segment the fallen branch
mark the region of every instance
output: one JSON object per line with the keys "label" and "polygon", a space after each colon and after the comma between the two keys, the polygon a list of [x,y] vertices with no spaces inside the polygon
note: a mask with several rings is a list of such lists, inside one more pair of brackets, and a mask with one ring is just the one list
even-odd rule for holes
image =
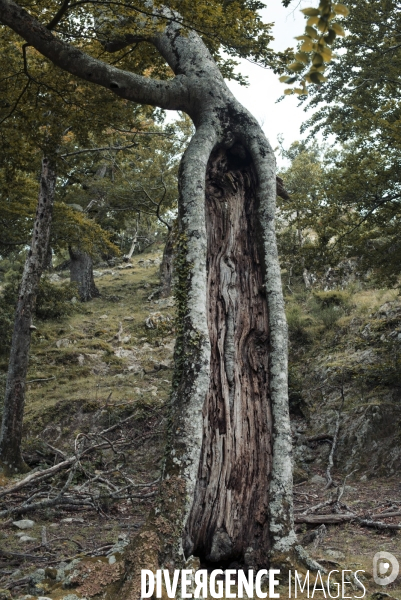
{"label": "fallen branch", "polygon": [[376,521],[368,519],[364,519],[358,518],[357,521],[360,525],[366,527],[370,528],[374,528],[384,530],[388,529],[393,530],[401,530],[401,524],[390,524],[384,523],[380,521]]}
{"label": "fallen branch", "polygon": [[338,524],[348,522],[356,518],[355,514],[336,514],[331,514],[315,515],[311,515],[295,514],[294,519],[295,523],[306,523],[315,525],[326,524]]}
{"label": "fallen branch", "polygon": [[364,527],[375,528],[383,530],[387,529],[394,530],[401,530],[401,524],[389,524],[359,517],[353,513],[349,514],[335,514],[313,515],[295,515],[294,518],[295,523],[304,523],[316,525],[327,524],[338,524],[353,521]]}
{"label": "fallen branch", "polygon": [[333,441],[333,436],[329,434],[319,434],[314,436],[313,436],[306,439],[306,440],[308,443],[313,442],[328,442],[332,443]]}
{"label": "fallen branch", "polygon": [[6,558],[17,558],[33,560],[47,560],[47,558],[42,556],[41,557],[34,555],[23,553],[19,553],[3,550],[5,549],[0,549],[0,556],[2,556]]}
{"label": "fallen branch", "polygon": [[15,485],[1,492],[0,493],[0,497],[6,496],[19,490],[29,484],[34,483],[45,480],[51,477],[56,473],[61,470],[70,466],[77,460],[75,456],[73,456],[58,464],[45,470],[32,473]]}
{"label": "fallen branch", "polygon": [[397,511],[395,512],[381,513],[372,515],[372,519],[389,518],[393,517],[397,517],[401,516],[401,511]]}

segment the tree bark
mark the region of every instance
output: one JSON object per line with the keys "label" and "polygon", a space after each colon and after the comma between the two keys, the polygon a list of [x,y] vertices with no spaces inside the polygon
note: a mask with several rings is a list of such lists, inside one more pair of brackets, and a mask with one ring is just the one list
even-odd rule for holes
{"label": "tree bark", "polygon": [[31,246],[24,267],[16,311],[7,378],[1,431],[0,436],[0,463],[8,475],[28,470],[23,460],[21,452],[21,445],[24,405],[25,399],[25,386],[29,357],[32,323],[35,307],[38,288],[48,251],[49,240],[56,179],[55,166],[51,159],[44,157],[42,163],[39,197],[32,238]]}
{"label": "tree bark", "polygon": [[93,273],[93,261],[89,254],[81,250],[73,249],[70,246],[69,250],[70,260],[70,281],[76,283],[77,282],[79,295],[82,302],[86,302],[101,295],[95,284]]}
{"label": "tree bark", "polygon": [[[287,331],[274,225],[276,190],[275,157],[256,119],[233,97],[202,39],[193,31],[184,31],[170,9],[153,7],[152,12],[163,17],[166,28],[150,40],[176,75],[171,82],[146,81],[125,72],[115,73],[116,94],[150,104],[186,111],[197,129],[182,159],[179,177],[179,204],[176,269],[176,300],[178,317],[173,388],[169,409],[168,436],[165,463],[156,508],[125,554],[126,574],[120,598],[140,598],[139,578],[141,569],[176,568],[201,562],[218,566],[236,560],[255,569],[283,563],[294,553],[296,541],[293,525],[291,437],[288,404],[287,375]],[[0,0],[0,21],[5,22],[51,60],[69,72],[107,87],[114,67],[94,65],[94,59],[51,36],[23,11],[9,0]]]}
{"label": "tree bark", "polygon": [[162,261],[160,267],[161,295],[163,297],[169,297],[173,292],[174,272],[175,250],[175,240],[177,232],[177,228],[174,224],[173,227],[169,230],[168,235],[164,249]]}

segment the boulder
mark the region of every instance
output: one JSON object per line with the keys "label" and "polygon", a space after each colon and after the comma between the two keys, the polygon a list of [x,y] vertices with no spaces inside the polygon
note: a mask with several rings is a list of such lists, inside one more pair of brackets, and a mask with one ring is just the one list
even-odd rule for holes
{"label": "boulder", "polygon": [[35,522],[31,520],[27,519],[23,519],[23,520],[13,522],[13,525],[22,530],[31,528],[34,526]]}

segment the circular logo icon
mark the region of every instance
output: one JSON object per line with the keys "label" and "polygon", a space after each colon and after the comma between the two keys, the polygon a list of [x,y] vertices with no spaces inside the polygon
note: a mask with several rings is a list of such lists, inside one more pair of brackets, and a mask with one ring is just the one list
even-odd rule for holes
{"label": "circular logo icon", "polygon": [[382,551],[375,554],[373,561],[373,577],[376,584],[384,586],[389,584],[393,582],[397,577],[399,573],[399,564],[396,558],[390,553]]}

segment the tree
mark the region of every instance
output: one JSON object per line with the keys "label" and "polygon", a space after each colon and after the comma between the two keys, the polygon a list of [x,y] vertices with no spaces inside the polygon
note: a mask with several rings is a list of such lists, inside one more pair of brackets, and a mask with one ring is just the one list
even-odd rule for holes
{"label": "tree", "polygon": [[51,160],[45,157],[42,163],[38,206],[32,236],[31,246],[26,260],[20,288],[16,312],[7,377],[3,416],[0,437],[0,463],[7,474],[28,470],[23,460],[21,453],[22,424],[25,398],[25,383],[28,364],[31,333],[33,328],[32,319],[35,308],[37,292],[47,253],[50,234],[50,229],[56,180],[55,167]]}
{"label": "tree", "polygon": [[[235,559],[255,568],[283,560],[293,551],[296,539],[293,529],[291,447],[287,391],[287,334],[274,227],[276,186],[274,153],[255,119],[236,100],[227,87],[212,55],[222,62],[218,50],[222,47],[232,55],[247,56],[269,65],[273,54],[267,49],[268,27],[261,23],[257,11],[262,5],[245,1],[237,3],[189,4],[180,3],[181,13],[173,6],[125,5],[110,9],[107,4],[78,8],[80,19],[64,18],[57,37],[30,14],[10,0],[0,0],[0,20],[59,67],[74,75],[110,90],[125,100],[183,111],[189,115],[197,129],[181,161],[179,181],[179,236],[177,266],[178,336],[175,353],[175,376],[170,408],[169,439],[157,509],[126,554],[127,575],[123,596],[137,597],[140,567],[177,566],[193,555],[213,565]],[[104,50],[119,53],[113,64],[96,58],[93,39],[87,43],[87,52],[64,41],[69,28],[77,29],[84,18],[93,23]],[[126,68],[127,46],[133,49],[140,43],[143,57],[149,61],[140,75]],[[30,8],[44,20],[48,4]],[[124,69],[114,66],[119,60]]]}
{"label": "tree", "polygon": [[311,137],[319,130],[326,136],[334,136],[338,143],[337,150],[326,163],[326,203],[321,215],[322,225],[328,235],[323,244],[327,262],[338,262],[339,257],[357,257],[360,261],[359,268],[364,271],[373,270],[373,274],[380,280],[392,284],[396,283],[400,272],[401,247],[399,242],[401,166],[400,159],[401,140],[399,127],[400,99],[401,36],[400,32],[401,14],[399,2],[392,0],[352,0],[348,4],[351,10],[344,22],[348,35],[335,43],[337,58],[330,64],[327,81],[312,91],[310,106],[319,108],[305,124],[304,129],[311,128]]}
{"label": "tree", "polygon": [[284,198],[278,198],[278,214],[277,223],[279,246],[279,252],[281,264],[286,270],[287,288],[291,291],[292,278],[303,276],[306,286],[310,286],[308,270],[316,266],[320,259],[320,255],[317,249],[317,240],[323,234],[318,222],[324,212],[327,203],[326,190],[325,171],[320,156],[320,149],[315,147],[310,148],[303,142],[294,142],[288,150],[281,149],[282,156],[290,161],[290,166],[279,173],[285,182],[288,197]]}

